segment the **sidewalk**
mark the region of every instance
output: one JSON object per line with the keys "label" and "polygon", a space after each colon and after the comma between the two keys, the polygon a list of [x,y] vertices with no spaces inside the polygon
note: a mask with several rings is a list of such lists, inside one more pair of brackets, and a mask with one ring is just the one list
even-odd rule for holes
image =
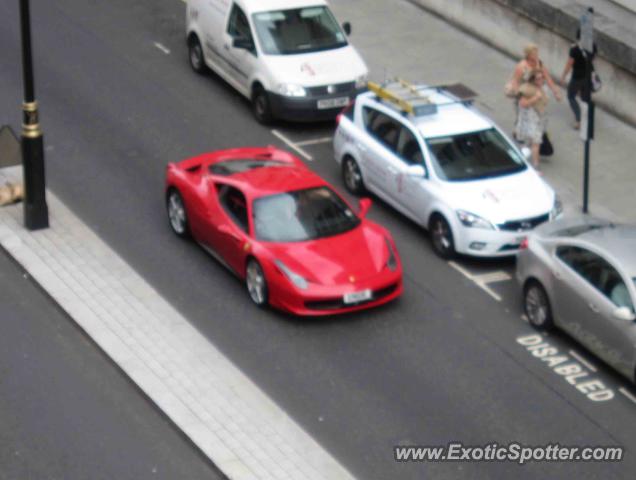
{"label": "sidewalk", "polygon": [[[353,27],[352,42],[366,60],[374,80],[379,81],[396,76],[415,82],[434,84],[462,82],[480,94],[477,107],[493,119],[507,132],[511,132],[513,121],[513,105],[503,94],[503,85],[510,76],[515,64],[513,60],[405,0],[390,2],[379,0],[349,0],[332,2],[338,19],[351,21]],[[597,109],[596,122],[596,137],[591,146],[590,212],[611,219],[636,223],[636,197],[633,190],[636,185],[636,129]],[[582,202],[583,143],[579,137],[579,133],[572,128],[573,117],[563,91],[563,102],[552,101],[549,107],[549,132],[555,148],[554,156],[545,160],[542,166],[546,179],[556,190],[563,200],[567,211],[580,210]]]}
{"label": "sidewalk", "polygon": [[[17,204],[0,208],[0,244],[76,322],[159,408],[174,422],[227,477],[233,480],[349,480],[354,478],[228,360],[202,335],[60,201],[51,192],[47,192],[51,228],[32,232],[22,226],[23,205]],[[21,181],[21,167],[0,168],[0,183]]]}

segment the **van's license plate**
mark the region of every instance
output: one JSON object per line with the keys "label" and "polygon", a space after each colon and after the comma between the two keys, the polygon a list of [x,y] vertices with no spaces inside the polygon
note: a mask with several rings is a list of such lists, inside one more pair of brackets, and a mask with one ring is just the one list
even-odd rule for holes
{"label": "van's license plate", "polygon": [[326,109],[346,106],[349,102],[349,97],[339,97],[337,98],[333,98],[318,100],[317,105],[317,109]]}
{"label": "van's license plate", "polygon": [[357,303],[371,299],[372,295],[372,291],[369,289],[361,291],[348,293],[343,296],[343,300],[345,304],[352,304]]}

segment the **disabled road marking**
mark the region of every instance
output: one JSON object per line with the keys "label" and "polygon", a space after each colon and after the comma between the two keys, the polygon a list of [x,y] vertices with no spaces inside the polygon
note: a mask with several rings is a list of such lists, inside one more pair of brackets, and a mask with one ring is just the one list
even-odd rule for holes
{"label": "disabled road marking", "polygon": [[480,288],[497,301],[502,302],[502,297],[490,288],[489,284],[512,280],[512,278],[509,274],[503,271],[496,271],[483,274],[474,275],[453,261],[449,261],[448,264],[478,286]]}
{"label": "disabled road marking", "polygon": [[282,141],[299,154],[309,161],[313,161],[313,157],[299,146],[297,143],[295,143],[288,138],[277,130],[273,129],[271,133]]}
{"label": "disabled road marking", "polygon": [[169,49],[160,43],[158,42],[154,42],[154,46],[164,53],[164,54],[168,55],[172,52]]}

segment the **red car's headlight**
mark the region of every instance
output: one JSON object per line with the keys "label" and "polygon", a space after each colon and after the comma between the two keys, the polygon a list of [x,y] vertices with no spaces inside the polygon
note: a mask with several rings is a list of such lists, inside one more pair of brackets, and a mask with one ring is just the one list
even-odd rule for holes
{"label": "red car's headlight", "polygon": [[308,288],[308,283],[306,279],[298,274],[289,269],[283,262],[279,260],[275,260],[275,264],[284,275],[297,287],[304,290]]}

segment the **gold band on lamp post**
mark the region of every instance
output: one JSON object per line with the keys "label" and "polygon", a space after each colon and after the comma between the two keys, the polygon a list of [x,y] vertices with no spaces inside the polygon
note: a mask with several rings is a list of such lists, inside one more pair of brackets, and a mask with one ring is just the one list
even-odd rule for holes
{"label": "gold band on lamp post", "polygon": [[22,105],[23,114],[22,135],[27,138],[36,138],[41,136],[42,134],[39,123],[39,116],[37,108],[37,100],[32,102],[24,102]]}

